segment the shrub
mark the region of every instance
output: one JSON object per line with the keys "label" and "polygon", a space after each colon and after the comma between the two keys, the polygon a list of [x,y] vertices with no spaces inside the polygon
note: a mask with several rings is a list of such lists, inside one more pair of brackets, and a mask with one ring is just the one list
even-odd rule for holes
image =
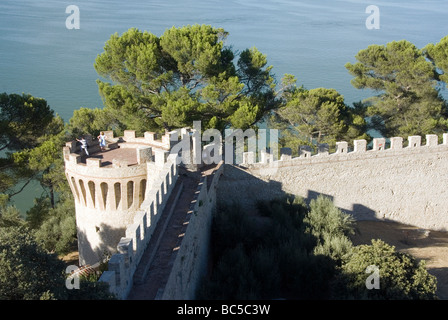
{"label": "shrub", "polygon": [[[341,272],[335,281],[334,297],[339,298],[370,299],[436,299],[436,278],[427,272],[424,261],[418,261],[410,255],[396,251],[394,247],[385,243],[381,240],[372,240],[371,245],[361,245],[354,248],[351,255],[347,257],[341,268]],[[377,266],[379,270],[380,289],[367,289],[366,285],[366,281],[369,274],[365,271],[369,265]]]}
{"label": "shrub", "polygon": [[354,219],[350,215],[343,212],[333,204],[330,198],[321,195],[316,199],[311,200],[310,205],[310,211],[304,221],[308,224],[307,231],[317,238],[317,244],[314,251],[315,254],[320,254],[328,256],[337,261],[340,261],[344,255],[349,253],[352,248],[352,244],[348,236],[354,233]]}
{"label": "shrub", "polygon": [[256,287],[257,283],[251,270],[249,258],[246,254],[241,243],[234,248],[229,249],[224,252],[218,262],[215,270],[209,282],[202,289],[202,295],[206,295],[205,299],[256,299],[254,292],[259,291]]}
{"label": "shrub", "polygon": [[212,224],[212,245],[213,255],[217,257],[221,256],[224,251],[231,248],[235,248],[240,243],[247,245],[253,244],[255,231],[252,227],[248,216],[241,209],[238,205],[232,205],[230,206],[225,206],[218,209],[214,217]]}
{"label": "shrub", "polygon": [[354,220],[352,216],[343,212],[335,206],[330,198],[321,195],[310,201],[310,210],[305,221],[311,226],[311,232],[322,241],[325,234],[332,235],[349,235],[354,233]]}

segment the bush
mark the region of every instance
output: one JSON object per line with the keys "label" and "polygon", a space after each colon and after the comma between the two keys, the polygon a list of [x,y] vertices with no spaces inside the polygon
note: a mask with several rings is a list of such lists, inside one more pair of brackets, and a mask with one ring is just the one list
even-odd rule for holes
{"label": "bush", "polygon": [[304,222],[308,209],[303,199],[288,196],[284,198],[267,202],[259,201],[258,207],[262,216],[269,222],[267,227],[257,230],[257,223],[236,205],[222,208],[215,215],[213,223],[213,239],[212,243],[215,265],[211,279],[201,287],[199,297],[206,299],[271,299],[285,296],[299,298],[322,298],[327,296],[329,279],[333,274],[334,264],[330,258],[322,256],[314,256],[313,251],[317,242],[313,235],[305,231],[308,225]]}
{"label": "bush", "polygon": [[216,213],[213,219],[212,226],[212,248],[214,257],[220,257],[225,250],[235,248],[238,244],[243,243],[248,246],[253,242],[254,236],[254,231],[247,215],[242,211],[240,207],[236,205],[221,207]]}
{"label": "bush", "polygon": [[[341,272],[335,281],[334,297],[339,298],[364,299],[381,299],[385,300],[394,299],[436,299],[436,278],[427,272],[424,261],[419,262],[410,255],[396,251],[394,247],[387,244],[381,240],[372,240],[371,245],[361,245],[354,248],[351,255],[347,257],[341,268]],[[367,289],[366,285],[366,281],[369,275],[366,270],[371,264],[379,268],[380,289]]]}
{"label": "bush", "polygon": [[339,262],[343,257],[351,251],[352,247],[352,243],[348,236],[354,233],[354,219],[350,215],[343,212],[334,205],[330,198],[323,196],[318,196],[318,198],[310,201],[310,211],[304,221],[308,224],[307,231],[317,238],[317,244],[314,250],[314,254],[320,254],[328,256],[337,262]]}
{"label": "bush", "polygon": [[354,220],[352,216],[343,212],[335,206],[330,198],[321,195],[310,201],[310,210],[305,221],[310,225],[312,234],[322,241],[324,240],[325,235],[330,236],[349,235],[354,233]]}

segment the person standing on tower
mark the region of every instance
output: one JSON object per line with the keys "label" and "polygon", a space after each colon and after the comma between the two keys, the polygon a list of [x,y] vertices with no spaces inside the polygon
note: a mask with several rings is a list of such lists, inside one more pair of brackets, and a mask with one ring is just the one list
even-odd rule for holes
{"label": "person standing on tower", "polygon": [[89,156],[88,147],[87,142],[83,136],[80,141],[80,139],[76,139],[77,141],[81,143],[81,150],[84,150],[87,156]]}
{"label": "person standing on tower", "polygon": [[105,151],[106,147],[106,137],[104,133],[105,132],[101,132],[99,136],[96,138],[99,140],[99,144],[101,149],[101,151]]}

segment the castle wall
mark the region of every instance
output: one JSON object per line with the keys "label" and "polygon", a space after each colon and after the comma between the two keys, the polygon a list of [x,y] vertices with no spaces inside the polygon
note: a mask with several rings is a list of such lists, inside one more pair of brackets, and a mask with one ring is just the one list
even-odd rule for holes
{"label": "castle wall", "polygon": [[282,156],[281,160],[263,164],[258,163],[252,164],[247,163],[240,168],[226,165],[218,192],[220,202],[238,201],[246,210],[254,210],[256,201],[273,199],[288,193],[303,197],[308,200],[315,198],[320,194],[326,195],[332,198],[336,206],[352,214],[358,220],[387,219],[424,228],[436,230],[448,230],[448,136],[444,134],[444,143],[437,144],[437,136],[429,135],[426,138],[426,145],[421,145],[421,137],[410,136],[408,146],[403,148],[402,138],[392,138],[388,149],[384,139],[374,139],[373,150],[367,150],[365,141],[355,141],[352,152],[348,152],[348,144],[344,142],[339,143],[337,152],[333,154],[324,153],[312,156],[308,153],[302,153],[301,157]]}

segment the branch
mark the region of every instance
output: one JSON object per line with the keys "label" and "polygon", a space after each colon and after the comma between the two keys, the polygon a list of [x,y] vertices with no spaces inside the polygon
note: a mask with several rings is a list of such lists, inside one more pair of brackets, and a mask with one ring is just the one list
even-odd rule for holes
{"label": "branch", "polygon": [[8,148],[12,143],[12,141],[9,141],[7,144],[1,147],[0,146],[0,151],[1,151]]}
{"label": "branch", "polygon": [[37,175],[38,174],[35,174],[31,176],[28,180],[20,189],[20,190],[17,191],[13,193],[7,195],[10,197],[10,198],[22,192],[25,188]]}

